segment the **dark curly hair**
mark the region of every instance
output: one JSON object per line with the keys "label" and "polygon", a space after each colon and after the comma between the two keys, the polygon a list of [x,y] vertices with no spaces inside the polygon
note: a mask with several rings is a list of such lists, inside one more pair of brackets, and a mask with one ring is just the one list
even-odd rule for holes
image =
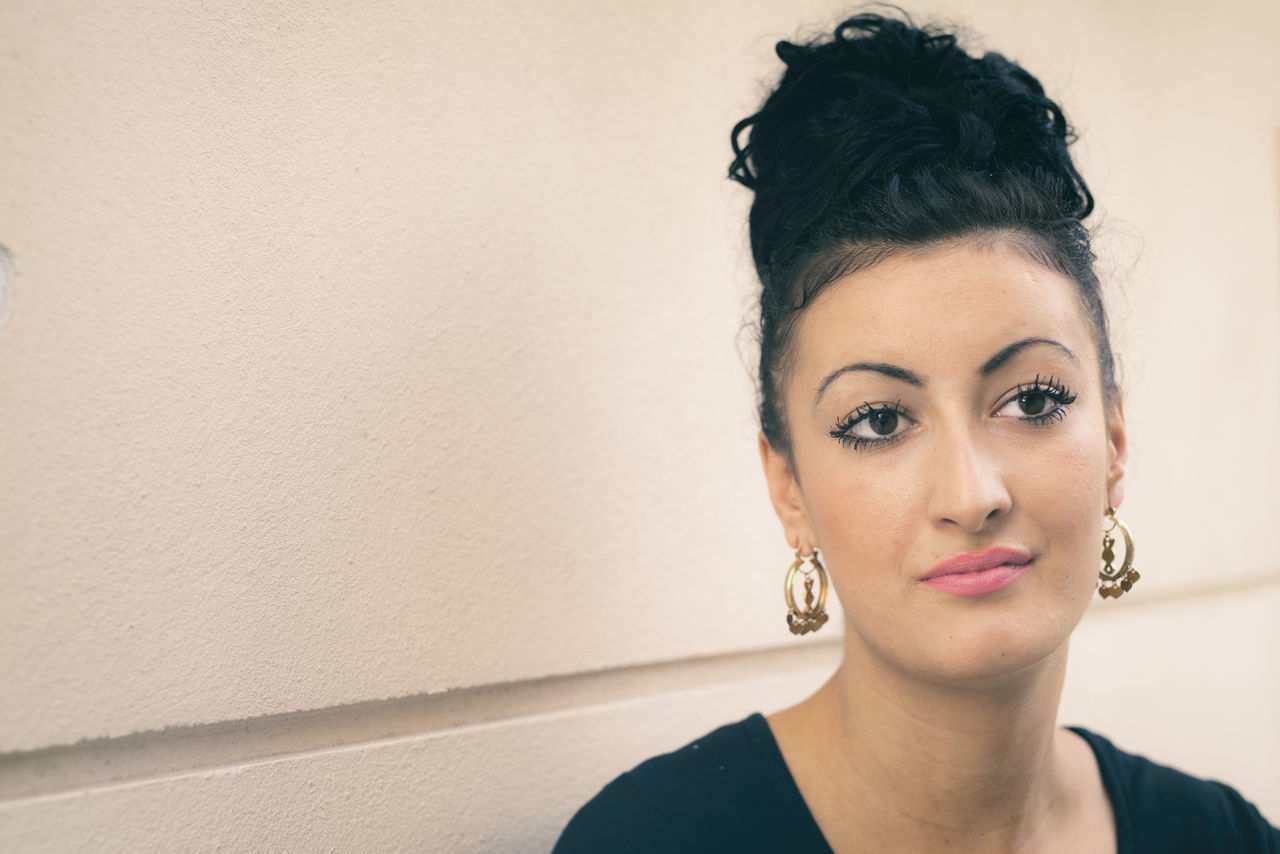
{"label": "dark curly hair", "polygon": [[752,254],[761,285],[759,329],[759,414],[762,431],[775,450],[790,454],[790,440],[780,402],[782,381],[788,371],[793,329],[801,311],[822,288],[897,251],[985,232],[1005,232],[1015,248],[1075,281],[1098,347],[1103,387],[1109,401],[1117,399],[1114,363],[1089,234],[1082,222],[1093,210],[1093,198],[1067,151],[1075,136],[1062,111],[1030,73],[998,53],[969,56],[950,33],[875,14],[860,14],[841,23],[830,37],[803,44],[780,41],[775,50],[787,69],[759,111],[737,123],[730,137],[735,155],[728,176],[754,191],[749,223]]}

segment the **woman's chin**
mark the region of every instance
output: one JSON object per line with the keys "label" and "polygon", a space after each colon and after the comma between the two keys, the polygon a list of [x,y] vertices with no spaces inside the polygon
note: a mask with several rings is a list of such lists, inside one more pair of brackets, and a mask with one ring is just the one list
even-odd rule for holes
{"label": "woman's chin", "polygon": [[1041,668],[1052,663],[1059,656],[1065,657],[1069,633],[1054,634],[1015,632],[1006,626],[983,633],[975,632],[950,637],[945,645],[925,652],[921,676],[931,676],[933,680],[956,686],[990,687],[991,683],[1033,675]]}
{"label": "woman's chin", "polygon": [[990,688],[993,683],[1034,675],[1041,667],[1051,664],[1060,656],[1064,660],[1071,627],[1064,626],[1059,632],[1043,625],[1019,625],[1016,621],[1004,620],[984,624],[944,627],[920,636],[910,648],[894,645],[878,649],[868,642],[865,651],[881,659],[890,667],[922,681],[953,687]]}

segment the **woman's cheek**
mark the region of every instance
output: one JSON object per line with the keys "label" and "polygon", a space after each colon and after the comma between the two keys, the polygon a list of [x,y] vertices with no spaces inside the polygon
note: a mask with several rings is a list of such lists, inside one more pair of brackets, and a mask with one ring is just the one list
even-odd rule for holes
{"label": "woman's cheek", "polygon": [[[1084,429],[1092,425],[1077,425],[1077,429],[1064,438],[1074,439],[1045,447],[1039,457],[1036,476],[1028,478],[1020,487],[1022,508],[1034,521],[1051,552],[1063,562],[1067,570],[1060,580],[1064,591],[1073,594],[1092,585],[1101,549],[1101,536],[1106,490],[1107,449],[1100,430]],[[1019,499],[1015,493],[1015,508]]]}
{"label": "woman's cheek", "polygon": [[912,547],[919,544],[921,528],[928,524],[923,507],[920,476],[904,473],[901,466],[888,472],[883,460],[877,460],[881,465],[859,467],[857,471],[828,470],[810,510],[829,568],[841,576],[840,582],[855,584],[890,583],[904,563],[909,561]]}

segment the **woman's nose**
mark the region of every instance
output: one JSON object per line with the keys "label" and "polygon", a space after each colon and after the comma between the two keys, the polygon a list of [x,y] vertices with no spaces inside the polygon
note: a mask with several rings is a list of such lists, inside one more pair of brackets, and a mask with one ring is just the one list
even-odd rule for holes
{"label": "woman's nose", "polygon": [[934,484],[931,500],[931,516],[939,524],[957,526],[967,532],[981,533],[1012,508],[1012,500],[997,458],[990,450],[982,448],[969,433],[959,433],[938,442],[933,462]]}

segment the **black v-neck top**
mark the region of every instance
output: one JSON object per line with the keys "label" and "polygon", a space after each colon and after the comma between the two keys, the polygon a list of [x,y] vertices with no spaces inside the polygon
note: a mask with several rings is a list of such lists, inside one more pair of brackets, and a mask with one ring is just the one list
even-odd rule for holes
{"label": "black v-neck top", "polygon": [[[674,752],[651,759],[615,779],[578,811],[565,829],[552,854],[659,852],[702,852],[831,854],[831,850],[798,790],[765,718],[757,714],[720,728]],[[1241,794],[1224,784],[1199,779],[1120,750],[1104,737],[1083,729],[1072,727],[1093,749],[1116,818],[1117,854],[1243,854],[1280,854],[1280,835]]]}

